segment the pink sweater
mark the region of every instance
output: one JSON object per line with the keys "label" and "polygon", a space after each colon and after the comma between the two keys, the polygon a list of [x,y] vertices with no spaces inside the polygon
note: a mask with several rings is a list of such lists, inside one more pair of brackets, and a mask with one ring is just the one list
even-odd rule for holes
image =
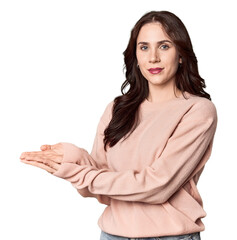
{"label": "pink sweater", "polygon": [[99,122],[91,154],[85,150],[69,143],[63,143],[65,151],[63,161],[58,171],[53,174],[69,181],[83,197],[96,197],[100,203],[108,204],[98,222],[101,229],[105,232],[130,238],[147,237],[155,237],[171,235],[179,235],[203,231],[205,226],[200,219],[207,215],[203,208],[202,200],[196,186],[205,164],[210,156],[217,124],[217,113],[214,104],[206,98],[200,98],[185,91],[188,101],[183,96],[161,103],[154,103],[144,100],[140,106],[140,119],[139,124],[133,133],[124,141],[120,140],[116,145],[105,152],[103,146],[103,132],[110,120],[113,101],[108,104]]}

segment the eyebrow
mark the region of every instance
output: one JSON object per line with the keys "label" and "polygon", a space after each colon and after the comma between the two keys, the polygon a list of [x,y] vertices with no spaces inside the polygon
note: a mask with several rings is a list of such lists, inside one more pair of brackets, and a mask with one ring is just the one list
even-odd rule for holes
{"label": "eyebrow", "polygon": [[[157,42],[159,44],[161,44],[167,42],[172,43],[170,44],[174,44],[169,40],[162,40]],[[139,42],[137,45],[141,44],[146,45],[150,44],[147,42]]]}

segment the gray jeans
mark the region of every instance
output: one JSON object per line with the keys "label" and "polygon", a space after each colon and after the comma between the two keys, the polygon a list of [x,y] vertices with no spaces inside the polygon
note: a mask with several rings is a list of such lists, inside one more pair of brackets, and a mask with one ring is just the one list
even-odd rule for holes
{"label": "gray jeans", "polygon": [[190,234],[181,235],[171,236],[159,237],[141,238],[127,238],[113,235],[106,233],[102,231],[101,233],[100,240],[201,240],[199,232]]}

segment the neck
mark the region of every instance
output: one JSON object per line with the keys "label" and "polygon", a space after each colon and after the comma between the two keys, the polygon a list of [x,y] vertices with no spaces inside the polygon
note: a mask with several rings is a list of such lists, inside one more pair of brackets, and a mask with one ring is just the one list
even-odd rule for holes
{"label": "neck", "polygon": [[151,102],[158,102],[156,103],[164,102],[168,100],[170,100],[174,98],[179,97],[183,94],[182,93],[175,85],[175,87],[165,88],[149,88],[149,94],[147,100]]}

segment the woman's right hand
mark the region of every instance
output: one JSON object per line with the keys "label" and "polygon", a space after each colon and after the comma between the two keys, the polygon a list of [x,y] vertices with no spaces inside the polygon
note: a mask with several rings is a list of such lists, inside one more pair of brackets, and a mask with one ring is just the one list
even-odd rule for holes
{"label": "woman's right hand", "polygon": [[56,172],[59,168],[62,162],[64,153],[63,145],[62,143],[58,143],[54,145],[43,145],[39,148],[43,151],[41,151],[23,152],[20,157],[21,161],[24,163],[29,164],[33,166],[35,166],[47,171],[52,174]]}

